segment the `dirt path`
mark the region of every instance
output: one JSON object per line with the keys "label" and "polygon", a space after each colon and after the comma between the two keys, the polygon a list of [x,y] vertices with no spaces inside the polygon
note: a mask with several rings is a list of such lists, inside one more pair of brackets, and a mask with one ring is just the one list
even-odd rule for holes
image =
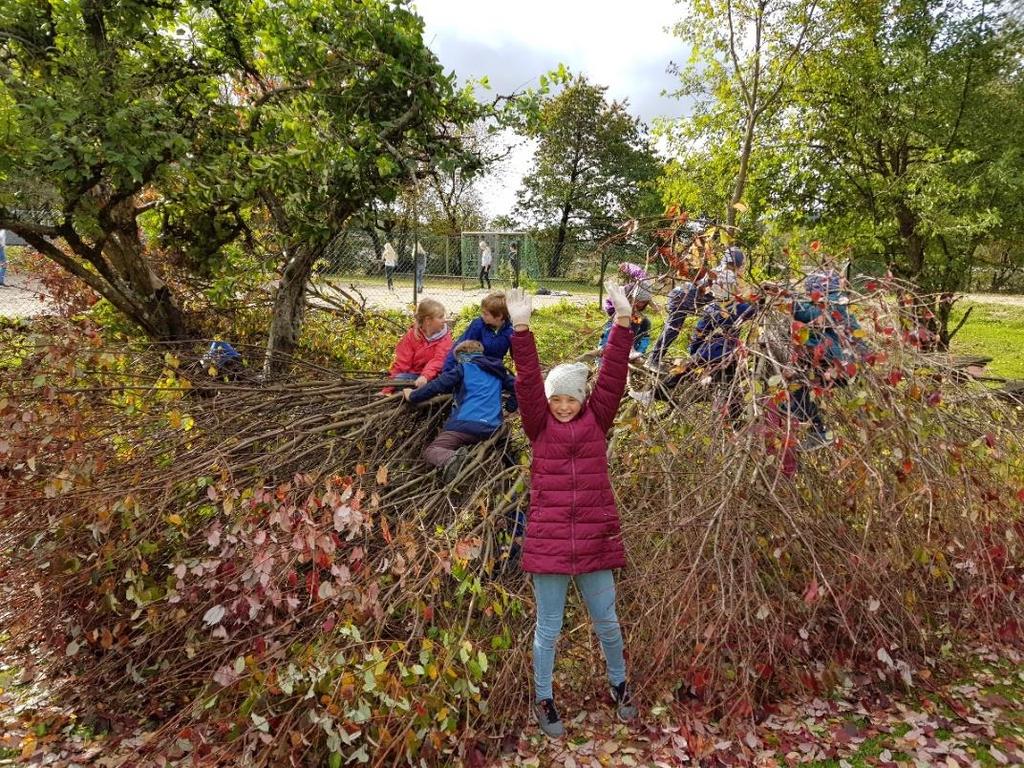
{"label": "dirt path", "polygon": [[984,304],[993,304],[1011,306],[1024,307],[1024,295],[997,294],[975,293],[964,295],[964,301],[973,302]]}
{"label": "dirt path", "polygon": [[39,296],[41,285],[37,280],[8,271],[5,282],[6,287],[0,288],[0,317],[17,318],[25,318],[44,314],[47,309],[47,302]]}

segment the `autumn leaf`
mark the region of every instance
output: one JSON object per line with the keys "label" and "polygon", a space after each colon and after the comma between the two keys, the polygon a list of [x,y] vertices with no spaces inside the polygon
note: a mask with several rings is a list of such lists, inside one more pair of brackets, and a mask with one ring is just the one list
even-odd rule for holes
{"label": "autumn leaf", "polygon": [[208,625],[215,625],[220,623],[226,612],[223,605],[217,604],[206,611],[203,617],[203,622]]}
{"label": "autumn leaf", "polygon": [[810,604],[819,599],[820,595],[819,587],[816,576],[814,576],[806,588],[803,595],[803,599],[806,604]]}

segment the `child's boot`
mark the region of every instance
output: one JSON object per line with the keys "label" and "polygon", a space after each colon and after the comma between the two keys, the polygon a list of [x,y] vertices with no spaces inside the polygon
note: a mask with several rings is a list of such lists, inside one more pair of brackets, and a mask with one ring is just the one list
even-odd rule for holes
{"label": "child's boot", "polygon": [[620,721],[627,722],[635,719],[638,715],[638,709],[633,702],[631,693],[625,680],[617,685],[610,686],[610,691],[617,708],[617,716]]}
{"label": "child's boot", "polygon": [[465,463],[468,452],[466,447],[460,447],[445,464],[442,471],[442,479],[446,484],[454,481],[461,471]]}
{"label": "child's boot", "polygon": [[564,728],[552,698],[546,698],[534,704],[534,713],[539,726],[544,733],[551,738],[558,738],[564,734]]}

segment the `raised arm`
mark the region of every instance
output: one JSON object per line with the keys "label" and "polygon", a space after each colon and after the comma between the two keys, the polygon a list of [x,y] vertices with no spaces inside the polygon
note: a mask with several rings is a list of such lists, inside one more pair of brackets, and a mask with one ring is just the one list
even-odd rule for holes
{"label": "raised arm", "polygon": [[612,327],[607,344],[604,349],[597,381],[588,401],[588,405],[602,429],[606,431],[612,426],[625,390],[627,379],[629,354],[632,346],[633,334],[631,328],[617,324]]}
{"label": "raised arm", "polygon": [[611,428],[626,386],[628,371],[628,361],[634,335],[630,327],[632,312],[632,305],[624,289],[612,280],[608,280],[605,285],[608,296],[613,305],[615,316],[608,340],[602,354],[602,360],[597,382],[588,402],[590,408],[602,429],[606,431]]}
{"label": "raised arm", "polygon": [[534,336],[529,329],[529,323],[532,312],[532,302],[521,289],[514,289],[508,293],[507,302],[510,318],[514,330],[511,340],[512,356],[516,366],[515,390],[524,430],[531,442],[537,439],[545,426],[548,416],[547,400]]}

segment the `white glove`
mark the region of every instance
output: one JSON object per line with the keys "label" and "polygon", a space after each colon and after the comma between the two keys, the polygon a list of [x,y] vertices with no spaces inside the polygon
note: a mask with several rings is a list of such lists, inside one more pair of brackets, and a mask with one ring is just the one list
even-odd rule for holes
{"label": "white glove", "polygon": [[616,317],[632,317],[632,304],[627,296],[624,288],[616,283],[612,278],[605,282],[605,288],[609,299],[614,306]]}
{"label": "white glove", "polygon": [[510,321],[514,329],[525,326],[529,326],[532,310],[532,298],[525,294],[524,289],[511,289],[506,296],[506,304],[508,311]]}

